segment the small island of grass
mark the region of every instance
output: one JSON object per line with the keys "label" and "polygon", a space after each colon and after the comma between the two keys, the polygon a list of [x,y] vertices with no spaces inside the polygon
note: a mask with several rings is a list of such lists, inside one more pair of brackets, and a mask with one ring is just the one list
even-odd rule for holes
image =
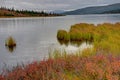
{"label": "small island of grass", "polygon": [[7,38],[5,42],[5,45],[7,49],[11,52],[13,52],[16,46],[16,42],[12,36],[11,36]]}

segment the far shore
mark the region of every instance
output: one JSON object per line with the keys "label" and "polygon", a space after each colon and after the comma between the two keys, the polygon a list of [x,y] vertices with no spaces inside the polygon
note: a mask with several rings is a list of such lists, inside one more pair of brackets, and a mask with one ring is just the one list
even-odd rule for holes
{"label": "far shore", "polygon": [[65,15],[54,13],[48,13],[43,11],[39,12],[35,11],[23,10],[18,10],[12,9],[1,7],[0,10],[0,18],[8,18],[21,17],[54,17],[59,16],[63,16]]}
{"label": "far shore", "polygon": [[[36,17],[36,18],[43,17],[58,17],[60,16],[0,16],[0,18],[29,18],[27,17],[33,18],[31,17],[35,18]],[[60,15],[63,16],[65,15]]]}

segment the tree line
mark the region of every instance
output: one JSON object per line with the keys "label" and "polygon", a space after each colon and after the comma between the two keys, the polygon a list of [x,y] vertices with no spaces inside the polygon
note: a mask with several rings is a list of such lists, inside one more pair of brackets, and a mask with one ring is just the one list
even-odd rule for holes
{"label": "tree line", "polygon": [[[26,16],[63,16],[60,14],[52,13],[44,12],[46,11],[42,11],[38,12],[40,11],[27,10],[16,10],[13,8],[9,8],[1,7],[0,9],[1,11],[4,10],[9,11],[9,13],[4,13],[4,16],[15,16],[15,14],[20,14]],[[2,12],[0,12],[0,13],[1,13]]]}

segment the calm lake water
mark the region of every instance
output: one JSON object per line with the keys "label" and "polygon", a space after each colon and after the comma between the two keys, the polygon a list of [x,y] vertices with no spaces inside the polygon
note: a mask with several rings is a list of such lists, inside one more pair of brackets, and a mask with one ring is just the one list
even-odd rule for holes
{"label": "calm lake water", "polygon": [[[56,47],[56,45],[60,45],[59,44],[56,38],[57,30],[62,29],[69,30],[70,26],[77,23],[84,23],[82,22],[98,24],[99,23],[109,22],[111,23],[120,22],[120,14],[113,14],[111,15],[76,15],[57,17],[49,17],[31,18],[0,18],[0,71],[4,68],[15,66],[18,64],[25,63],[29,63],[33,61],[36,61],[41,60],[47,57],[48,55],[48,51],[52,48]],[[16,49],[12,53],[7,50],[5,46],[5,40],[10,36],[11,36],[16,40],[17,44],[17,45]],[[65,49],[69,50],[71,49],[76,50],[77,48],[78,47],[74,47],[70,45]]]}

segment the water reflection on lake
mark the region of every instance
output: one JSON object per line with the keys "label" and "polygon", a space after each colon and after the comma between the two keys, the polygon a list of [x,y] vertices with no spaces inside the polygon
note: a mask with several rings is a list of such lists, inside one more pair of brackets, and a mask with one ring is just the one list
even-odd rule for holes
{"label": "water reflection on lake", "polygon": [[60,46],[56,46],[55,49],[60,51],[62,54],[64,51],[68,54],[71,54],[83,51],[85,49],[91,48],[92,49],[93,48],[93,44],[88,43],[84,42],[82,43],[80,43],[82,44],[78,46],[76,43],[76,45],[74,44],[75,45],[71,44],[66,45],[64,44]]}
{"label": "water reflection on lake", "polygon": [[16,48],[16,46],[10,47],[6,46],[6,48],[9,52],[13,53]]}
{"label": "water reflection on lake", "polygon": [[[67,30],[68,31],[71,25],[78,23],[82,23],[84,22],[98,24],[98,23],[111,22],[111,23],[120,22],[120,14],[115,15],[115,14],[111,15],[76,15],[57,17],[49,17],[31,18],[0,18],[0,72],[4,66],[10,67],[15,66],[18,64],[23,63],[29,63],[33,61],[36,61],[41,60],[45,58],[47,58],[48,54],[49,48],[53,48],[52,45],[57,45],[64,48],[68,51],[72,52],[71,50],[75,51],[79,49],[79,48],[75,46],[75,47],[71,45],[68,45],[68,47],[62,46],[60,46],[57,40],[56,36],[59,29]],[[17,46],[15,50],[11,55],[10,52],[6,49],[5,44],[4,44],[7,37],[8,37],[10,36],[14,37],[17,43]],[[83,44],[83,46],[86,46],[86,44]]]}

